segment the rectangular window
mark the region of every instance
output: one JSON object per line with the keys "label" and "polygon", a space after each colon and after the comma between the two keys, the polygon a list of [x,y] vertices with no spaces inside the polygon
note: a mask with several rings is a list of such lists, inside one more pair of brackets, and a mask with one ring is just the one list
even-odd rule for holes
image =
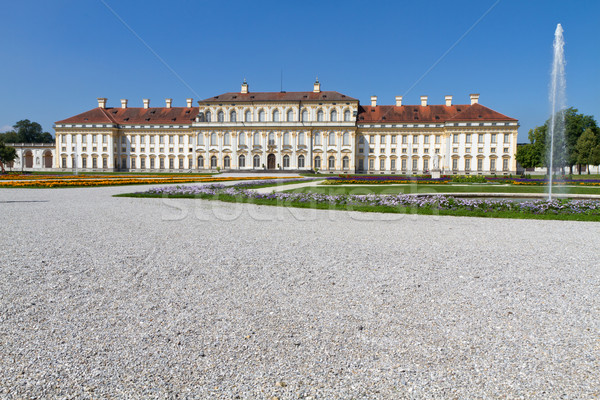
{"label": "rectangular window", "polygon": [[490,169],[491,171],[495,171],[496,169],[496,159],[490,159]]}
{"label": "rectangular window", "polygon": [[164,144],[164,137],[165,136],[161,135],[159,137],[159,144]]}
{"label": "rectangular window", "polygon": [[429,135],[425,135],[424,138],[424,144],[429,144],[430,140],[430,136]]}
{"label": "rectangular window", "polygon": [[402,148],[402,153],[406,154],[407,153],[407,149],[406,148]]}
{"label": "rectangular window", "polygon": [[483,153],[483,147],[479,147],[478,149],[478,153]]}
{"label": "rectangular window", "polygon": [[471,160],[467,158],[466,160],[465,158],[465,170],[468,171],[470,170],[470,162]]}
{"label": "rectangular window", "polygon": [[174,169],[174,159],[170,158],[169,161],[169,169]]}
{"label": "rectangular window", "polygon": [[170,135],[169,138],[169,144],[174,144],[174,136]]}
{"label": "rectangular window", "polygon": [[397,140],[397,136],[396,135],[392,135],[391,138],[391,144],[396,144]]}
{"label": "rectangular window", "polygon": [[151,136],[150,137],[150,144],[154,144],[155,142],[155,136],[153,135]]}
{"label": "rectangular window", "polygon": [[375,142],[375,137],[374,135],[370,135],[369,139],[369,143],[372,144],[376,143]]}
{"label": "rectangular window", "polygon": [[482,171],[483,169],[483,159],[479,158],[477,161],[477,169],[478,171]]}
{"label": "rectangular window", "polygon": [[413,153],[416,154],[418,153],[418,148],[413,148]]}
{"label": "rectangular window", "polygon": [[108,168],[107,165],[107,158],[104,158],[102,159],[103,163],[103,167],[104,169]]}
{"label": "rectangular window", "polygon": [[92,141],[93,143],[97,143],[97,135],[93,134],[95,135],[92,135]]}
{"label": "rectangular window", "polygon": [[396,153],[396,148],[391,148],[391,153]]}
{"label": "rectangular window", "polygon": [[141,135],[143,136],[140,136],[140,144],[145,144],[145,136]]}
{"label": "rectangular window", "polygon": [[184,167],[184,160],[185,159],[181,158],[179,160],[179,169],[183,169]]}
{"label": "rectangular window", "polygon": [[413,144],[418,144],[419,142],[419,136],[415,135],[413,135]]}
{"label": "rectangular window", "polygon": [[504,153],[508,153],[509,152],[509,148],[507,147],[506,146],[503,150]]}
{"label": "rectangular window", "polygon": [[130,161],[130,169],[135,169],[135,158],[131,158]]}
{"label": "rectangular window", "polygon": [[504,134],[504,143],[510,143],[510,135],[508,134]]}
{"label": "rectangular window", "polygon": [[406,159],[402,159],[401,163],[401,167],[402,171],[406,171],[407,167],[407,161]]}
{"label": "rectangular window", "polygon": [[435,138],[435,144],[441,144],[441,135],[436,135]]}
{"label": "rectangular window", "polygon": [[484,134],[479,134],[478,137],[478,143],[484,143]]}
{"label": "rectangular window", "polygon": [[471,143],[471,134],[466,134],[466,143]]}
{"label": "rectangular window", "polygon": [[452,161],[452,167],[453,171],[457,171],[458,169],[458,159],[456,158],[455,157]]}
{"label": "rectangular window", "polygon": [[160,158],[159,163],[159,165],[160,169],[164,169],[165,167],[164,158]]}
{"label": "rectangular window", "polygon": [[385,159],[380,159],[380,170],[383,170],[381,171],[385,170]]}
{"label": "rectangular window", "polygon": [[141,169],[145,169],[145,158],[141,158],[140,167]]}
{"label": "rectangular window", "polygon": [[183,135],[179,135],[178,140],[179,140],[179,144],[181,145],[184,144],[184,137]]}
{"label": "rectangular window", "polygon": [[380,138],[380,142],[381,144],[385,144],[386,142],[386,137],[385,135],[381,135]]}
{"label": "rectangular window", "polygon": [[428,154],[429,152],[429,148],[425,148],[424,151],[425,154]]}
{"label": "rectangular window", "polygon": [[121,139],[122,146],[123,145],[127,144],[126,143],[126,137],[122,136]]}
{"label": "rectangular window", "polygon": [[465,149],[466,154],[467,153],[470,153],[471,152],[471,148],[469,147]]}
{"label": "rectangular window", "polygon": [[107,135],[103,135],[102,138],[102,143],[107,143]]}
{"label": "rectangular window", "polygon": [[391,163],[390,168],[391,170],[395,170],[396,168],[396,159],[391,159]]}
{"label": "rectangular window", "polygon": [[497,141],[497,135],[495,134],[491,134],[491,143],[496,143]]}
{"label": "rectangular window", "polygon": [[424,159],[423,162],[423,169],[424,171],[428,171],[429,167],[428,169],[428,164],[429,160],[428,159]]}
{"label": "rectangular window", "polygon": [[408,137],[407,135],[403,135],[402,138],[402,144],[407,144],[407,139],[408,141],[407,137]]}
{"label": "rectangular window", "polygon": [[412,160],[412,169],[413,171],[417,171],[418,169],[418,158],[417,160],[416,158]]}
{"label": "rectangular window", "polygon": [[503,159],[503,171],[508,171],[509,169],[509,159],[505,159],[507,158]]}
{"label": "rectangular window", "polygon": [[150,168],[153,169],[155,168],[155,160],[154,158],[150,158]]}
{"label": "rectangular window", "polygon": [[374,170],[374,159],[369,159],[369,170]]}
{"label": "rectangular window", "polygon": [[360,154],[364,153],[363,148],[359,148],[359,153],[362,153]]}
{"label": "rectangular window", "polygon": [[459,135],[457,134],[453,134],[453,143],[459,143]]}
{"label": "rectangular window", "polygon": [[383,147],[381,148],[380,149],[380,153],[383,153],[381,154],[385,153],[385,148]]}
{"label": "rectangular window", "polygon": [[92,168],[96,169],[97,167],[98,169],[97,164],[97,158],[93,158],[92,161]]}
{"label": "rectangular window", "polygon": [[62,168],[67,168],[67,159],[68,158],[64,157],[62,159]]}

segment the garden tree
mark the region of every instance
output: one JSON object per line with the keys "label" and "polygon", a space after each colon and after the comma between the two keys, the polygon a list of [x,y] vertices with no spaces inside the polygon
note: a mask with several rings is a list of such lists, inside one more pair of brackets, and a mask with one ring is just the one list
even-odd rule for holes
{"label": "garden tree", "polygon": [[41,125],[39,123],[30,121],[26,119],[17,122],[13,127],[15,131],[10,131],[3,134],[3,140],[8,143],[12,142],[17,143],[52,143],[54,140],[49,132],[43,132]]}
{"label": "garden tree", "polygon": [[[579,174],[581,174],[581,165],[596,165],[600,164],[600,159],[597,157],[600,156],[600,143],[592,128],[587,128],[579,138],[576,144],[576,153],[577,157],[576,162],[579,167]],[[588,167],[588,174],[590,173],[590,169]]]}
{"label": "garden tree", "polygon": [[4,143],[20,143],[20,138],[18,134],[14,131],[8,131],[4,133],[0,133],[0,140],[4,141]]}
{"label": "garden tree", "polygon": [[[586,129],[590,128],[596,137],[600,137],[600,131],[593,116],[579,114],[577,109],[571,107],[563,111],[565,134],[563,143],[554,143],[554,165],[562,167],[569,166],[571,174],[573,165],[577,164],[577,141]],[[527,145],[518,147],[516,156],[517,160],[524,168],[547,166],[549,162],[547,155],[547,146],[549,131],[550,119],[548,119],[545,124],[529,131],[528,137],[532,146]],[[559,115],[556,121],[560,123],[561,119]]]}
{"label": "garden tree", "polygon": [[6,146],[4,142],[0,139],[0,165],[1,173],[5,174],[5,165],[14,161],[17,157],[16,149],[14,147]]}

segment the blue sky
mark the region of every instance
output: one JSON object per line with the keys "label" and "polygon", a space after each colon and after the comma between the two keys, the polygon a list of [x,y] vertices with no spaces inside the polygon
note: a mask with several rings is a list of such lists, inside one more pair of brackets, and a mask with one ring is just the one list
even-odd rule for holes
{"label": "blue sky", "polygon": [[[357,98],[368,105],[371,95],[377,95],[381,104],[393,104],[395,95],[404,95],[404,104],[418,104],[420,95],[428,95],[430,104],[442,104],[445,95],[454,95],[454,103],[469,103],[469,93],[480,93],[481,104],[520,120],[519,141],[527,141],[527,130],[543,123],[549,116],[548,91],[553,35],[557,23],[562,23],[565,36],[568,105],[600,119],[600,50],[597,27],[600,5],[598,1],[487,0],[469,1],[262,1],[160,1],[72,0],[24,1],[4,3],[0,38],[2,93],[0,100],[0,131],[4,131],[20,119],[35,120],[53,134],[52,123],[98,106],[96,97],[108,97],[108,106],[119,106],[120,98],[128,98],[130,106],[142,106],[142,98],[151,98],[151,106],[164,105],[164,98],[174,98],[174,106],[183,106],[187,97],[197,100],[230,91],[238,91],[243,78],[247,78],[251,91],[279,91],[283,72],[283,89],[289,91],[310,90],[317,74],[324,90],[335,90]],[[468,31],[467,35],[419,82],[420,77]],[[110,11],[110,7],[165,63],[161,61]],[[473,26],[490,9],[489,13]]]}

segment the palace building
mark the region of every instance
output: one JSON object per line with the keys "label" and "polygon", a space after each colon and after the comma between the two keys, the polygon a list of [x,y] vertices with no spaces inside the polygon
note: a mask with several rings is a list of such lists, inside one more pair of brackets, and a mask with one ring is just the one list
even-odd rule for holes
{"label": "palace building", "polygon": [[165,107],[150,107],[150,99],[143,99],[143,107],[128,107],[128,100],[121,100],[121,107],[108,107],[106,98],[98,98],[98,107],[55,123],[56,137],[55,168],[97,171],[148,171],[179,172],[205,170],[320,171],[326,173],[426,173],[435,167],[445,173],[475,174],[512,173],[516,172],[516,153],[518,121],[479,104],[479,95],[470,95],[470,104],[453,104],[451,96],[446,96],[444,105],[429,105],[427,96],[422,96],[420,105],[403,105],[401,96],[396,97],[395,105],[377,105],[377,97],[373,95],[369,106],[359,104],[358,99],[333,91],[322,91],[318,79],[310,92],[251,92],[246,81],[242,84],[240,92],[230,92],[199,101],[195,107],[192,99],[187,99],[185,107],[172,107],[172,99],[166,99]]}

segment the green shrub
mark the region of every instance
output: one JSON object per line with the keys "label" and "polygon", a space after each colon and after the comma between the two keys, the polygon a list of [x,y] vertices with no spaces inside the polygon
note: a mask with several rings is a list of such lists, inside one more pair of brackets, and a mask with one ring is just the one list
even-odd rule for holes
{"label": "green shrub", "polygon": [[487,182],[487,181],[484,175],[471,175],[467,176],[461,175],[454,175],[452,178],[452,182],[463,183],[483,183]]}

